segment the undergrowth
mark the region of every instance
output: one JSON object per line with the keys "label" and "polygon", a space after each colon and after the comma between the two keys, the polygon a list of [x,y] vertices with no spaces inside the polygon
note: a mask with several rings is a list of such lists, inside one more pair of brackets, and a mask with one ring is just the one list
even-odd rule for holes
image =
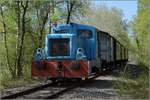
{"label": "undergrowth", "polygon": [[28,84],[36,83],[40,81],[41,80],[33,80],[33,78],[31,78],[31,72],[30,68],[26,67],[25,66],[23,72],[24,70],[23,75],[24,76],[17,78],[13,79],[10,75],[10,73],[6,70],[4,68],[2,72],[1,70],[0,77],[0,90],[3,90],[4,89],[17,87],[24,86]]}
{"label": "undergrowth", "polygon": [[149,76],[148,71],[145,71],[145,69],[142,73],[141,72],[139,76],[138,74],[138,77],[134,79],[129,79],[128,75],[125,73],[125,74],[121,76],[121,80],[128,80],[126,81],[128,82],[124,82],[122,81],[122,82],[118,80],[114,85],[114,88],[117,89],[118,94],[121,96],[125,96],[125,95],[129,96],[134,99],[148,99],[149,97]]}

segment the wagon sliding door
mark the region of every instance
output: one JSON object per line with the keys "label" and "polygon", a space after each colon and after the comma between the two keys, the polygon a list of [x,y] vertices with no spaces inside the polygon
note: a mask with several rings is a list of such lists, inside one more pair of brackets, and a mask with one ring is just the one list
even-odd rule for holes
{"label": "wagon sliding door", "polygon": [[100,51],[101,59],[103,64],[109,63],[111,60],[111,38],[110,40],[111,37],[105,33],[102,33],[101,31],[100,36]]}

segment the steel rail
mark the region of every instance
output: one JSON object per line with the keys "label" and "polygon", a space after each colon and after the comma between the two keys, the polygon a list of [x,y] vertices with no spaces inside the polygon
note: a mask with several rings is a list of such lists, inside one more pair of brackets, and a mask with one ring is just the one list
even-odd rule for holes
{"label": "steel rail", "polygon": [[49,96],[44,97],[41,99],[54,99],[58,98],[59,95],[61,95],[66,92],[76,87],[76,85],[72,85],[74,86],[70,86],[60,91],[59,91],[56,93]]}
{"label": "steel rail", "polygon": [[78,87],[89,83],[90,81],[91,83],[91,80],[96,78],[100,75],[98,74],[94,74],[93,77],[92,77],[87,80],[85,80],[73,85],[66,88],[53,94],[42,98],[43,99],[56,99],[61,95],[70,90]]}
{"label": "steel rail", "polygon": [[2,98],[0,99],[12,99],[16,98],[20,96],[26,95],[37,91],[40,90],[41,90],[48,87],[55,85],[57,83],[46,83],[48,84],[41,85],[28,89],[27,89],[23,91],[12,94],[0,97]]}

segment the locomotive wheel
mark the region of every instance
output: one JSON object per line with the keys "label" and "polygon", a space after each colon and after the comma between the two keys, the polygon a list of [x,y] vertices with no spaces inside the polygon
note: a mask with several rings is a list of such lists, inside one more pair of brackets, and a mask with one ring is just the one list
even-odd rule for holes
{"label": "locomotive wheel", "polygon": [[51,78],[50,81],[51,79],[52,83],[55,83],[56,82],[56,78]]}
{"label": "locomotive wheel", "polygon": [[101,70],[102,72],[106,72],[107,68],[106,70],[106,67],[102,67]]}
{"label": "locomotive wheel", "polygon": [[97,67],[93,67],[92,69],[92,73],[98,73],[96,74],[100,73],[100,71]]}
{"label": "locomotive wheel", "polygon": [[108,67],[104,67],[104,65],[101,69],[102,74],[104,74],[104,75],[109,73],[109,71]]}
{"label": "locomotive wheel", "polygon": [[82,78],[76,78],[76,81],[82,81]]}

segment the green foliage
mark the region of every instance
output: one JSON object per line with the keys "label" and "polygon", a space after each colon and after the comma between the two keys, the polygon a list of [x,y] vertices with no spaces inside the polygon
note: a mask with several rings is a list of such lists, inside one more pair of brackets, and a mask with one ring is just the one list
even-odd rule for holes
{"label": "green foliage", "polygon": [[0,70],[0,89],[1,89],[5,88],[9,81],[11,81],[11,77],[10,74],[6,68],[4,68]]}
{"label": "green foliage", "polygon": [[61,15],[62,15],[59,9],[57,8],[55,8],[54,11],[54,13],[51,17],[51,21],[54,22],[58,21],[59,20]]}
{"label": "green foliage", "polygon": [[139,64],[144,65],[148,67],[150,56],[150,32],[149,34],[150,30],[150,11],[149,7],[150,5],[150,1],[148,0],[139,0],[138,5],[138,14],[135,18],[133,24],[134,33],[136,47],[137,49],[137,55],[138,53],[137,57]]}
{"label": "green foliage", "polygon": [[[134,99],[148,99],[149,95],[149,76],[147,74],[143,74],[145,75],[142,75],[133,82],[134,81],[121,82],[119,81],[115,83],[114,88],[116,88],[118,91],[119,95],[124,96],[128,95],[129,96]],[[122,80],[127,80],[128,78],[123,77]]]}

